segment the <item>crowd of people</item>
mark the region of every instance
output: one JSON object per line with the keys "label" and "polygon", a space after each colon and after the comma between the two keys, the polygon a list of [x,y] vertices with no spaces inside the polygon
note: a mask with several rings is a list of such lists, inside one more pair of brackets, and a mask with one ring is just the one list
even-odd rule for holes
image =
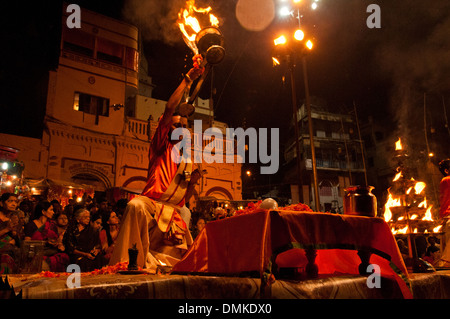
{"label": "crowd of people", "polygon": [[42,269],[57,272],[64,272],[69,264],[74,263],[78,264],[82,271],[89,271],[106,265],[119,229],[120,217],[126,206],[127,200],[120,200],[113,206],[103,200],[98,203],[89,197],[81,202],[72,201],[63,208],[58,200],[49,201],[45,200],[31,201],[27,199],[19,201],[19,197],[12,193],[5,193],[1,195],[0,220],[0,250],[1,258],[0,273],[16,273],[21,271],[23,261],[21,248],[26,241],[40,241],[44,243]]}
{"label": "crowd of people", "polygon": [[[120,225],[128,200],[122,198],[113,204],[105,200],[97,200],[87,196],[80,202],[72,200],[63,208],[58,200],[36,200],[32,201],[27,199],[20,200],[18,195],[11,193],[5,193],[1,195],[0,208],[0,274],[21,273],[21,248],[26,241],[40,241],[44,243],[42,269],[43,271],[64,272],[69,264],[77,264],[83,272],[99,269],[107,265],[114,249],[114,245],[119,233]],[[207,218],[199,217],[189,226],[194,239],[206,224]]]}

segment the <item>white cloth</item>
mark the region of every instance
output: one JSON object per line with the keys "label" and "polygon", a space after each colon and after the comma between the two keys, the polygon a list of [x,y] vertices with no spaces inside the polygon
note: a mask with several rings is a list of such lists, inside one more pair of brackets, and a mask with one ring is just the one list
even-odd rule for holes
{"label": "white cloth", "polygon": [[182,244],[183,245],[174,246],[168,245],[164,241],[164,234],[158,227],[155,219],[153,218],[155,210],[157,209],[156,202],[145,196],[137,196],[130,201],[127,206],[111,258],[109,264],[113,265],[119,262],[125,262],[129,260],[128,249],[136,245],[137,250],[139,251],[137,259],[137,265],[142,268],[146,268],[148,272],[156,272],[157,265],[173,266],[182,256],[186,252],[187,248],[192,242],[191,235],[188,230]]}
{"label": "white cloth", "polygon": [[187,228],[189,229],[191,218],[191,211],[184,204],[184,206],[180,208],[180,215],[183,220],[186,224]]}

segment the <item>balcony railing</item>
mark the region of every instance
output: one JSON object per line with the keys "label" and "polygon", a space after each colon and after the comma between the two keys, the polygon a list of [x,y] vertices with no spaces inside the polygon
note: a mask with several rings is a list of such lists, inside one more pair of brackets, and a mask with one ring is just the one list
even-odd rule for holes
{"label": "balcony railing", "polygon": [[[316,159],[316,167],[319,169],[341,170],[362,170],[364,169],[363,164],[362,162],[355,162],[353,161],[349,163],[345,161],[332,161],[328,160]],[[305,165],[307,169],[312,169],[312,163],[311,159],[306,159],[306,165]]]}

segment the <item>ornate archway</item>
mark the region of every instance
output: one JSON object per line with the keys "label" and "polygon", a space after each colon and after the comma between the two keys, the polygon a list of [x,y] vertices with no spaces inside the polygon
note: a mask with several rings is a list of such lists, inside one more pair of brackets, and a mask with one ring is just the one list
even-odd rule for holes
{"label": "ornate archway", "polygon": [[72,172],[71,180],[76,183],[81,184],[90,185],[97,191],[103,192],[112,187],[112,185],[108,177],[98,170],[86,168],[80,168]]}
{"label": "ornate archway", "polygon": [[216,186],[217,187],[213,187],[206,192],[205,196],[213,196],[217,198],[218,199],[233,200],[233,197],[231,193],[226,189],[222,187]]}

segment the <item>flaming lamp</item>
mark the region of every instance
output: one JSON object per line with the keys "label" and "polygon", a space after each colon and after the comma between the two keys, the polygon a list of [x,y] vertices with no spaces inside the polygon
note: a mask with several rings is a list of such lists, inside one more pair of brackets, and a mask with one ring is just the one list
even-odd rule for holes
{"label": "flaming lamp", "polygon": [[[193,0],[187,1],[187,8],[182,10],[179,14],[179,26],[185,42],[194,54],[201,54],[203,58],[202,66],[206,69],[198,81],[196,86],[190,97],[183,103],[179,107],[179,113],[182,115],[189,116],[193,114],[195,110],[194,103],[202,86],[205,79],[213,65],[220,63],[225,58],[224,40],[223,36],[218,27],[219,21],[214,15],[210,13],[212,7],[204,8],[196,8]],[[201,29],[199,21],[194,17],[194,13],[209,14],[209,22],[212,25]],[[188,29],[192,30],[192,35],[187,32]]]}

